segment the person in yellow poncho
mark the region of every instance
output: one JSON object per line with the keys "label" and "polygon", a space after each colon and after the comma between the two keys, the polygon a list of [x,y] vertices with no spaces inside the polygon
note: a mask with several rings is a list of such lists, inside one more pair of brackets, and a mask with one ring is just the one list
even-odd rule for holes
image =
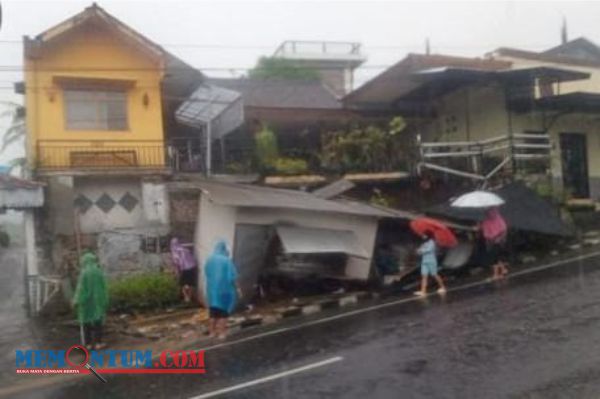
{"label": "person in yellow poncho", "polygon": [[109,301],[107,286],[104,273],[100,267],[97,256],[91,252],[86,252],[81,256],[80,261],[81,268],[76,290],[73,300],[73,304],[77,309],[77,314],[79,322],[83,330],[83,339],[84,343],[88,349],[101,349],[106,346],[102,342],[103,325],[108,307]]}

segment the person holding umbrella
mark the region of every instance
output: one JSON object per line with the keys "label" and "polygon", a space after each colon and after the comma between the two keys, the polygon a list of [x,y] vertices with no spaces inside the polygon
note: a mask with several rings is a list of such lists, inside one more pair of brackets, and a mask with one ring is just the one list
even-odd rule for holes
{"label": "person holding umbrella", "polygon": [[421,256],[421,266],[420,270],[421,274],[421,285],[420,290],[415,292],[414,294],[422,297],[427,295],[428,280],[430,275],[435,279],[439,286],[437,292],[441,294],[446,294],[446,288],[442,278],[438,275],[437,246],[434,237],[434,233],[430,231],[426,231],[423,235],[423,239],[424,241],[421,246],[417,249],[417,253]]}
{"label": "person holding umbrella", "polygon": [[505,258],[505,251],[507,232],[507,226],[497,207],[489,209],[486,213],[486,217],[480,225],[480,230],[485,242],[486,256],[486,264],[490,266],[493,270],[492,280],[496,280],[504,278],[508,273],[507,263]]}
{"label": "person holding umbrella", "polygon": [[424,240],[423,244],[418,248],[417,252],[421,257],[421,289],[414,294],[422,297],[426,295],[429,276],[433,277],[437,282],[439,286],[438,293],[443,294],[447,291],[442,279],[438,273],[437,250],[438,245],[449,248],[456,246],[458,242],[453,232],[443,223],[435,219],[425,217],[421,217],[410,222],[411,229]]}
{"label": "person holding umbrella", "polygon": [[507,264],[505,260],[506,247],[507,225],[500,213],[499,207],[505,204],[504,199],[494,193],[482,190],[478,190],[464,194],[452,201],[451,206],[462,208],[478,208],[486,211],[486,216],[479,228],[485,243],[485,263],[493,268],[493,273],[492,280],[501,279],[508,273]]}

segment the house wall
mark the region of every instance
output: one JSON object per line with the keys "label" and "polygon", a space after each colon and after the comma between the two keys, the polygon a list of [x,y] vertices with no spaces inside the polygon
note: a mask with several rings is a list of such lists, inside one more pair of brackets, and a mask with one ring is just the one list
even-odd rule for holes
{"label": "house wall", "polygon": [[[161,163],[164,158],[162,151],[163,132],[160,84],[163,73],[162,67],[158,61],[145,54],[140,50],[126,43],[106,28],[98,25],[89,25],[66,33],[64,37],[55,39],[52,43],[48,43],[25,58],[25,72],[27,120],[27,153],[29,166],[33,168],[37,160],[38,146],[50,146],[49,142],[40,142],[40,140],[61,140],[59,143],[62,148],[47,152],[45,158],[40,160],[42,166],[56,166],[57,163],[69,163],[69,152],[63,149],[71,147],[124,148],[131,149],[133,144],[124,141],[147,141],[136,145],[138,164],[143,166],[146,162],[156,167],[157,158]],[[128,90],[127,106],[128,112],[128,129],[123,131],[67,130],[65,124],[65,110],[63,100],[63,89],[54,81],[56,77],[113,79],[132,81],[133,87]],[[152,141],[153,149],[140,150],[138,146],[149,146]],[[144,96],[148,97],[148,104],[144,105]]]}
{"label": "house wall", "polygon": [[490,85],[483,87],[471,87],[453,92],[435,102],[437,117],[425,127],[423,136],[425,141],[457,141],[482,140],[512,133],[523,133],[535,131],[547,131],[551,138],[553,145],[551,153],[551,169],[555,190],[562,191],[562,168],[559,133],[583,133],[587,136],[588,164],[590,194],[592,198],[600,198],[600,123],[595,115],[567,114],[559,117],[551,124],[552,114],[546,115],[546,120],[541,112],[531,112],[525,113],[507,112],[504,100],[504,93],[502,87]]}
{"label": "house wall", "polygon": [[503,87],[496,85],[474,86],[462,88],[436,100],[434,106],[437,117],[425,127],[424,138],[429,141],[458,141],[481,140],[508,134],[509,128],[509,116],[506,111]]}

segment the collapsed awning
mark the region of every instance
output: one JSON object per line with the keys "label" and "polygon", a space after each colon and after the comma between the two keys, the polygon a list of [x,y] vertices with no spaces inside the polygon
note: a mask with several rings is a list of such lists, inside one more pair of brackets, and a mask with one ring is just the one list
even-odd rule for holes
{"label": "collapsed awning", "polygon": [[197,89],[192,94],[177,110],[175,115],[178,122],[191,127],[200,128],[210,127],[210,137],[212,141],[221,138],[241,126],[244,121],[244,110],[242,98],[239,92],[207,84],[203,84]]}
{"label": "collapsed awning", "polygon": [[[522,183],[517,182],[506,185],[495,191],[500,196],[507,202],[499,208],[510,229],[520,230],[552,235],[567,236],[572,234],[572,229],[561,220],[558,209],[541,197],[534,191],[528,188]],[[434,215],[439,215],[453,219],[478,222],[485,218],[485,209],[463,208],[452,207],[447,203],[430,208],[427,213]]]}
{"label": "collapsed awning", "polygon": [[364,258],[370,258],[369,254],[360,244],[354,232],[348,231],[284,226],[278,226],[276,230],[286,254],[309,254],[332,253],[344,253],[353,256]]}

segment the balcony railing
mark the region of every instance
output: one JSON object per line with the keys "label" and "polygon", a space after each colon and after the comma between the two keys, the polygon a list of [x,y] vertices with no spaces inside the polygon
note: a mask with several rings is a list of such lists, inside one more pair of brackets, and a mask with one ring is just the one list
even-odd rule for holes
{"label": "balcony railing", "polygon": [[156,140],[140,141],[74,140],[39,140],[37,144],[37,151],[36,166],[38,170],[90,169],[138,169],[142,168],[153,169],[166,168],[167,152],[163,141]]}

